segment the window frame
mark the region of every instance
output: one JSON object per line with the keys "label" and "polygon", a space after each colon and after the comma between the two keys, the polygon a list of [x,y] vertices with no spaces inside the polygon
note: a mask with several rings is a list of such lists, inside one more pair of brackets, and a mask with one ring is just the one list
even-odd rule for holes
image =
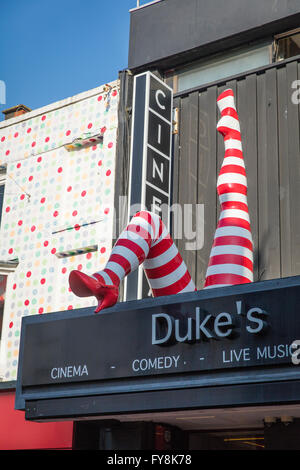
{"label": "window frame", "polygon": [[[273,63],[274,51],[274,41],[270,38],[263,40],[257,41],[253,43],[236,47],[228,51],[223,51],[216,53],[212,55],[197,59],[190,63],[187,63],[165,72],[164,77],[165,81],[172,87],[174,93],[182,92],[185,90],[178,90],[178,86],[179,80],[180,75],[186,72],[195,70],[206,65],[210,63],[212,64],[224,58],[224,54],[227,55],[229,60],[231,55],[233,60],[237,56],[249,52],[254,51],[261,48],[265,46],[269,49],[269,65]],[[203,86],[208,84],[211,82],[206,82]]]}
{"label": "window frame", "polygon": [[300,34],[300,27],[299,27],[288,31],[274,35],[273,46],[273,63],[280,62],[287,59],[287,58],[278,59],[277,56],[279,47],[278,42],[279,40],[287,38],[293,36],[297,34]]}

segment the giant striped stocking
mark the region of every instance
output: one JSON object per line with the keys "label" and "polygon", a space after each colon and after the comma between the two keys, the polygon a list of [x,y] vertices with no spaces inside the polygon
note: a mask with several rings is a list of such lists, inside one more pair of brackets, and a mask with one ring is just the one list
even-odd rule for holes
{"label": "giant striped stocking", "polygon": [[247,200],[247,181],[242,149],[240,127],[232,90],[228,89],[220,94],[217,101],[221,116],[216,128],[224,137],[225,154],[222,166],[218,177],[217,186],[221,210],[210,256],[204,287],[209,288],[253,282],[253,248]]}
{"label": "giant striped stocking", "polygon": [[69,278],[70,289],[79,297],[95,296],[98,301],[96,312],[113,305],[117,302],[119,284],[128,274],[136,269],[142,263],[154,297],[176,294],[183,292],[195,291],[195,285],[180,254],[169,233],[159,216],[147,211],[141,211],[136,214],[122,233],[113,248],[108,261],[104,269],[90,276],[77,270],[71,272]]}

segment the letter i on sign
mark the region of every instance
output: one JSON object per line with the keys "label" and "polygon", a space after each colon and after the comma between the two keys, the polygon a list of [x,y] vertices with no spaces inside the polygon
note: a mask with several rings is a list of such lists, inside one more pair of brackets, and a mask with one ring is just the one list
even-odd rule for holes
{"label": "letter i on sign", "polygon": [[161,126],[162,125],[158,124],[158,140],[157,138],[158,144],[161,144]]}

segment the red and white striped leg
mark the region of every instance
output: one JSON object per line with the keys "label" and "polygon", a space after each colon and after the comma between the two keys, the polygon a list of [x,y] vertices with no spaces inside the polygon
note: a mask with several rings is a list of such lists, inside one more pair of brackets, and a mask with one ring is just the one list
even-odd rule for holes
{"label": "red and white striped leg", "polygon": [[95,296],[99,302],[95,312],[114,305],[117,301],[119,284],[128,274],[138,268],[142,264],[154,297],[176,294],[183,292],[195,291],[195,285],[180,254],[169,233],[159,216],[147,211],[141,211],[136,214],[120,236],[112,250],[110,257],[104,269],[90,276],[79,271],[75,270],[70,273],[69,282],[71,290],[77,295],[82,297],[89,296]]}
{"label": "red and white striped leg", "polygon": [[217,125],[217,129],[224,137],[225,154],[222,166],[217,180],[217,190],[221,207],[221,211],[214,239],[205,280],[204,288],[209,288],[253,282],[253,246],[247,200],[247,181],[243,155],[239,120],[235,105],[233,91],[229,89],[220,94],[217,101],[218,107],[221,113],[221,117]]}

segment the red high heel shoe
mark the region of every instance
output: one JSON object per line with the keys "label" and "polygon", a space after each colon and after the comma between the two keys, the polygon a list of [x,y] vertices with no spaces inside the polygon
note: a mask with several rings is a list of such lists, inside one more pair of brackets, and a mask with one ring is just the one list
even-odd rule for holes
{"label": "red high heel shoe", "polygon": [[97,274],[93,274],[94,278],[77,270],[72,270],[69,276],[69,284],[70,288],[75,295],[82,297],[95,296],[98,301],[98,305],[94,312],[97,313],[101,310],[113,306],[117,302],[119,293],[118,288],[114,285],[106,285],[102,277]]}

